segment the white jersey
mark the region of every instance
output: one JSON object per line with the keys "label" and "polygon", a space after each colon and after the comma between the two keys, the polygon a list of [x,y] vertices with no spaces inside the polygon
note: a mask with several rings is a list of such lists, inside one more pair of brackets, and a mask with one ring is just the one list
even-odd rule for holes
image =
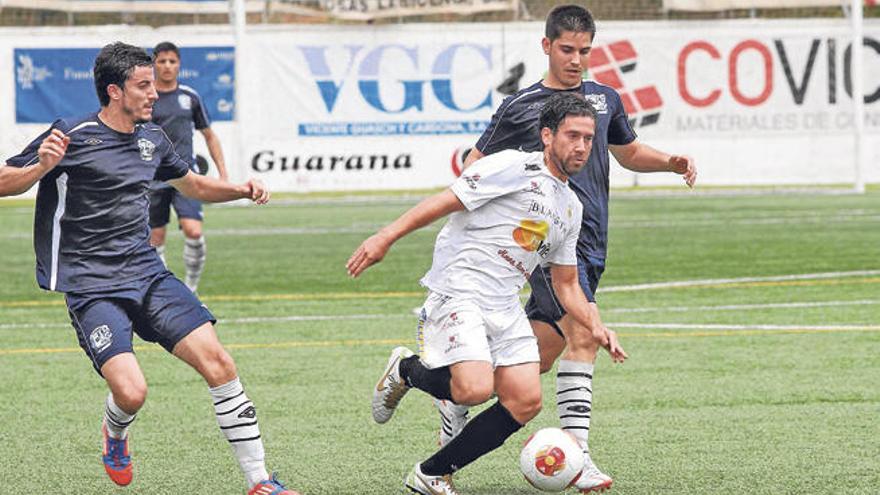
{"label": "white jersey", "polygon": [[464,205],[467,211],[453,213],[437,237],[431,268],[421,281],[422,285],[435,292],[459,298],[469,298],[482,308],[498,309],[520,304],[517,296],[537,264],[577,265],[576,248],[581,223],[582,205],[567,184],[553,176],[545,167],[542,152],[526,152],[507,150],[484,157],[469,168],[451,186],[452,191]]}

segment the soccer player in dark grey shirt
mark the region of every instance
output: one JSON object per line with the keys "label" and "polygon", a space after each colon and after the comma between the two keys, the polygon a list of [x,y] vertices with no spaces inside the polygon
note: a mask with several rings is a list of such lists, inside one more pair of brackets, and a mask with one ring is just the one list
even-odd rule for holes
{"label": "soccer player in dark grey shirt", "polygon": [[58,121],[0,168],[0,196],[20,195],[39,181],[35,215],[34,240],[37,262],[37,280],[41,288],[64,293],[71,321],[82,347],[110,389],[103,416],[103,463],[110,478],[119,485],[129,485],[133,474],[127,431],[146,398],[147,384],[132,348],[132,331],[148,342],[156,342],[198,371],[208,384],[218,422],[245,474],[251,493],[293,494],[267,473],[255,410],[238,379],[235,364],[216,337],[213,315],[184,284],[167,271],[149,241],[147,214],[150,181],[166,180],[186,195],[214,203],[248,198],[261,205],[269,200],[269,191],[256,179],[237,186],[190,172],[190,163],[178,156],[163,129],[150,122],[153,105],[157,98],[151,57],[140,48],[118,42],[105,46],[95,60],[94,77],[101,110],[86,116]]}
{"label": "soccer player in dark grey shirt", "polygon": [[[624,168],[639,172],[673,172],[682,175],[688,186],[693,186],[697,173],[692,159],[686,156],[669,155],[640,142],[629,124],[620,96],[613,88],[581,79],[587,66],[591,47],[595,34],[595,25],[589,10],[577,5],[563,5],[555,8],[548,14],[542,46],[549,62],[549,69],[545,79],[506,98],[495,113],[488,127],[466,159],[465,167],[484,156],[506,149],[534,151],[542,149],[538,123],[540,111],[549,96],[561,91],[581,92],[594,107],[598,116],[592,151],[587,166],[567,181],[583,205],[583,216],[578,246],[578,269],[580,283],[594,313],[597,328],[585,328],[566,315],[553,292],[549,271],[537,268],[530,278],[532,294],[526,306],[526,311],[539,342],[542,372],[550,371],[555,360],[562,354],[557,373],[557,409],[563,429],[573,434],[587,453],[592,408],[592,379],[595,359],[599,345],[594,335],[604,334],[595,299],[595,293],[605,265],[607,243],[609,180],[609,150]],[[437,402],[443,421],[441,428],[441,442],[446,442],[459,431],[466,421],[466,409],[446,402]],[[575,486],[583,492],[608,489],[612,483],[612,478],[601,472],[587,454],[587,463]],[[610,338],[616,339],[614,332],[608,330]]]}
{"label": "soccer player in dark grey shirt", "polygon": [[[153,50],[158,98],[153,107],[153,121],[163,129],[170,139],[179,155],[195,166],[196,158],[193,146],[193,139],[196,129],[203,135],[212,159],[216,166],[220,180],[229,180],[219,137],[211,129],[209,116],[199,95],[193,88],[178,83],[181,60],[179,50],[175,44],[166,41],[158,44]],[[163,261],[167,226],[170,219],[170,210],[172,206],[177,214],[179,224],[185,238],[183,256],[186,273],[184,281],[191,290],[196,290],[204,268],[207,254],[206,243],[203,233],[203,215],[201,201],[187,197],[163,182],[156,181],[150,196],[150,211],[151,243],[157,250]]]}

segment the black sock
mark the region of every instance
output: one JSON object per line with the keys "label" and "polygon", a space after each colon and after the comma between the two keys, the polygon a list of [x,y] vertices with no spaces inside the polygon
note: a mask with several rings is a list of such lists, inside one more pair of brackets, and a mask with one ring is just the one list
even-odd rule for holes
{"label": "black sock", "polygon": [[450,474],[472,462],[483,455],[499,447],[513,434],[523,426],[512,417],[510,413],[498,400],[496,403],[467,423],[462,432],[426,461],[421,464],[421,469],[424,474],[431,476],[440,476]]}
{"label": "black sock", "polygon": [[428,369],[420,360],[419,356],[412,356],[400,361],[399,368],[401,376],[409,386],[417,388],[426,392],[438,399],[445,400],[452,400],[451,389],[451,374],[448,366],[435,369]]}

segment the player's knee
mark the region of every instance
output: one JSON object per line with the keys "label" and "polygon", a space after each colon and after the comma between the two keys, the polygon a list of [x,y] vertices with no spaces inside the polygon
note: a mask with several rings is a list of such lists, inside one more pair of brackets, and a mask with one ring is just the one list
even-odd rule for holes
{"label": "player's knee", "polygon": [[540,394],[536,394],[524,393],[514,401],[504,406],[508,408],[510,413],[516,420],[522,424],[526,423],[537,416],[540,412],[542,408],[542,399]]}
{"label": "player's knee", "polygon": [[147,396],[147,386],[145,381],[133,380],[113,391],[113,400],[122,410],[132,414],[140,410],[144,404]]}
{"label": "player's knee", "polygon": [[202,236],[202,231],[201,226],[192,226],[188,225],[183,228],[183,232],[185,237],[189,239],[196,240],[200,239]]}
{"label": "player's knee", "polygon": [[217,385],[226,383],[234,379],[237,375],[237,370],[233,359],[221,346],[209,353],[203,361],[200,371],[203,376],[209,384],[215,384]]}
{"label": "player's knee", "polygon": [[482,404],[492,397],[494,390],[493,380],[491,378],[469,377],[472,379],[462,380],[453,380],[451,390],[454,402],[458,404],[472,406]]}
{"label": "player's knee", "polygon": [[588,329],[581,326],[577,326],[567,333],[566,338],[567,344],[570,350],[575,352],[584,351],[595,352],[598,348],[599,344],[593,337],[592,332]]}

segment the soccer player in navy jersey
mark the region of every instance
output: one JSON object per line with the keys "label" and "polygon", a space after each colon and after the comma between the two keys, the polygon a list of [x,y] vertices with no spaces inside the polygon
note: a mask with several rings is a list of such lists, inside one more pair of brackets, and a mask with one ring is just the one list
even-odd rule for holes
{"label": "soccer player in navy jersey", "polygon": [[208,202],[223,202],[246,197],[259,205],[268,202],[269,192],[258,179],[236,185],[192,173],[188,162],[176,153],[170,140],[160,127],[150,122],[156,97],[152,59],[143,49],[119,42],[104,46],[95,61],[94,77],[101,110],[83,117],[59,120],[0,168],[0,197],[23,193],[39,181],[35,212],[34,238],[37,281],[41,288],[63,293],[79,343],[109,387],[102,424],[104,468],[113,482],[125,486],[133,479],[127,432],[146,398],[147,384],[132,347],[132,331],[148,342],[156,342],[195,369],[207,382],[220,428],[227,439],[246,477],[250,495],[295,494],[267,473],[255,408],[243,390],[233,361],[219,341],[213,326],[215,317],[183,283],[166,270],[155,249],[149,245],[148,196],[151,180],[164,180],[187,195]]}
{"label": "soccer player in navy jersey", "polygon": [[[158,44],[153,50],[158,100],[154,103],[152,121],[160,126],[171,140],[177,153],[194,166],[196,160],[193,145],[194,131],[198,130],[204,138],[210,155],[217,168],[219,179],[223,181],[229,180],[220,139],[211,129],[209,116],[200,96],[193,88],[179,83],[178,79],[181,61],[178,46],[166,41]],[[203,215],[201,201],[188,197],[162,181],[156,181],[150,196],[150,211],[151,243],[157,250],[161,258],[165,261],[164,253],[167,225],[170,219],[170,208],[174,208],[180,228],[185,236],[183,256],[186,273],[184,281],[192,291],[196,291],[205,265],[207,251],[203,230]]]}
{"label": "soccer player in navy jersey", "polygon": [[[539,127],[539,115],[544,102],[553,94],[563,91],[581,92],[598,112],[592,151],[587,166],[569,179],[569,184],[583,205],[583,215],[578,247],[578,269],[580,284],[596,316],[591,320],[602,326],[595,298],[596,289],[605,267],[607,241],[609,180],[609,150],[623,167],[636,172],[671,172],[682,175],[687,185],[692,187],[698,173],[691,157],[664,153],[640,142],[630,124],[619,95],[613,88],[591,81],[581,80],[587,66],[596,28],[590,11],[578,5],[563,5],[554,8],[547,16],[542,47],[548,57],[549,69],[544,79],[506,98],[493,116],[489,125],[465,160],[466,167],[484,156],[506,149],[533,151],[542,149]],[[603,333],[582,326],[565,313],[554,292],[549,271],[538,266],[530,278],[532,294],[525,308],[541,350],[541,370],[545,373],[562,354],[557,373],[557,410],[563,429],[573,434],[587,454],[592,402],[592,380],[595,360],[599,344],[594,336]],[[467,419],[467,408],[444,401],[436,401],[441,414],[441,443],[446,443],[461,430]],[[588,454],[587,463],[575,486],[583,492],[610,489],[613,480],[597,468]],[[616,335],[610,329],[607,334],[616,341]]]}

